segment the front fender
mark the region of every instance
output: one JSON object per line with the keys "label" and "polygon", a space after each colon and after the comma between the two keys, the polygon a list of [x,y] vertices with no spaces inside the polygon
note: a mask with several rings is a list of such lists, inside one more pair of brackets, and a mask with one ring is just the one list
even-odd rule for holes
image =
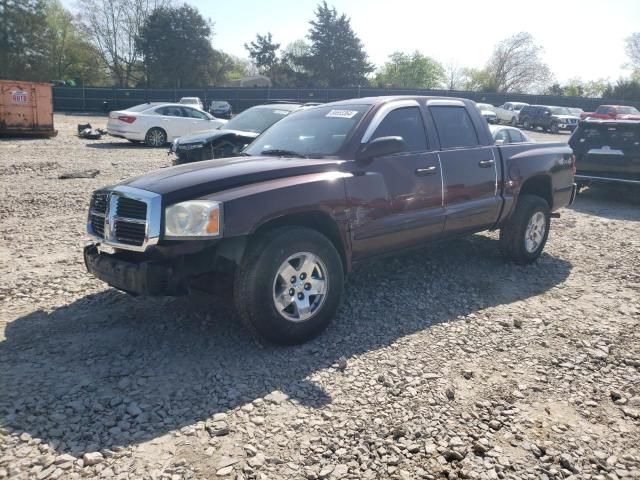
{"label": "front fender", "polygon": [[226,238],[253,234],[265,224],[279,218],[306,212],[322,212],[341,225],[341,230],[347,230],[345,225],[347,204],[345,192],[345,179],[352,177],[350,173],[333,171],[276,179],[247,185],[217,193],[208,197],[223,202],[224,216],[223,236]]}

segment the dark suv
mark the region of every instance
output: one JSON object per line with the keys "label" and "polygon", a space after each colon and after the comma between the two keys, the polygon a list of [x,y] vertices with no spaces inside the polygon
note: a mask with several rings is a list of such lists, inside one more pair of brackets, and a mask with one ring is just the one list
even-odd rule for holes
{"label": "dark suv", "polygon": [[540,127],[544,130],[552,133],[556,133],[561,130],[566,130],[573,131],[577,126],[579,118],[575,116],[565,107],[561,107],[537,105],[530,105],[522,108],[519,115],[519,120],[525,129],[535,129]]}

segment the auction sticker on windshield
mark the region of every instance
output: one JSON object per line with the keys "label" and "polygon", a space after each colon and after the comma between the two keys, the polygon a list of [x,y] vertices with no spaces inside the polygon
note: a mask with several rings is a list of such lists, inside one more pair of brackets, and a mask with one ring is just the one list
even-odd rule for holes
{"label": "auction sticker on windshield", "polygon": [[354,117],[354,116],[358,114],[358,111],[350,110],[330,110],[326,115],[327,118],[345,118],[350,119]]}

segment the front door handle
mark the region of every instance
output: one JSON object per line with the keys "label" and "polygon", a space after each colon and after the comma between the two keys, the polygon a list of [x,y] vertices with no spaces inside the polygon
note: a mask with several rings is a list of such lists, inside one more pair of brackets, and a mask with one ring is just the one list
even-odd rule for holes
{"label": "front door handle", "polygon": [[483,168],[487,168],[492,166],[495,164],[495,160],[483,160],[479,162],[479,166]]}
{"label": "front door handle", "polygon": [[430,167],[418,168],[414,171],[417,176],[423,176],[432,175],[436,173],[436,166],[428,166]]}

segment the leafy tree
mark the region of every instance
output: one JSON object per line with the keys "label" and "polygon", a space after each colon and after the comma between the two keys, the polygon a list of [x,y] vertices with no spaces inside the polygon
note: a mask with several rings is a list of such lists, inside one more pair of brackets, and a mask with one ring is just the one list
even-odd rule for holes
{"label": "leafy tree", "polygon": [[102,61],[109,70],[113,79],[117,86],[125,87],[137,82],[141,76],[140,68],[141,64],[141,53],[136,40],[142,27],[149,16],[156,8],[169,5],[171,0],[78,0],[78,7],[82,24],[86,34],[97,50]]}
{"label": "leafy tree", "polygon": [[74,80],[80,83],[87,83],[91,85],[98,85],[108,83],[108,78],[100,61],[98,53],[94,46],[85,39],[80,27],[71,13],[63,7],[59,0],[49,0],[45,6],[46,22],[46,34],[48,54],[49,72],[49,79]]}
{"label": "leafy tree", "polygon": [[433,59],[416,51],[411,54],[396,52],[390,55],[388,62],[384,64],[376,76],[374,82],[379,86],[392,86],[398,88],[419,88],[428,89],[441,88],[446,80],[445,71],[441,64]]}
{"label": "leafy tree", "polygon": [[451,90],[462,90],[465,80],[465,69],[460,67],[458,63],[452,60],[445,65],[445,83],[446,89]]}
{"label": "leafy tree", "polygon": [[211,59],[207,65],[207,70],[206,81],[204,78],[200,84],[208,83],[211,86],[220,86],[230,81],[242,78],[250,74],[251,63],[247,61],[218,50],[213,49]]}
{"label": "leafy tree", "polygon": [[636,71],[640,70],[640,32],[634,33],[625,40],[625,49],[626,53],[630,60],[631,67]]}
{"label": "leafy tree", "polygon": [[282,54],[281,62],[287,66],[291,71],[296,73],[301,74],[306,72],[304,68],[300,63],[300,59],[308,55],[310,51],[310,45],[303,39],[298,39],[288,44],[285,48]]}
{"label": "leafy tree", "polygon": [[257,68],[262,71],[267,70],[277,64],[278,60],[278,52],[280,45],[272,40],[272,33],[268,33],[265,35],[256,34],[256,40],[248,44],[244,44],[245,48],[248,52],[250,57]]}
{"label": "leafy tree", "polygon": [[48,72],[47,47],[45,31],[42,27],[46,22],[45,13],[45,4],[43,0],[0,0],[0,78],[8,78],[20,80],[47,80]]}
{"label": "leafy tree", "polygon": [[464,75],[463,88],[468,91],[491,92],[496,92],[495,80],[490,72],[486,69],[466,68],[463,75]]}
{"label": "leafy tree", "polygon": [[136,46],[143,55],[148,84],[152,84],[156,86],[186,87],[203,85],[207,80],[210,73],[210,66],[221,59],[212,48],[210,41],[212,30],[210,23],[194,8],[186,4],[179,7],[157,7],[144,23],[136,40]]}
{"label": "leafy tree", "polygon": [[366,76],[374,70],[374,66],[369,62],[362,43],[352,29],[350,19],[344,14],[338,14],[335,8],[329,7],[324,0],[317,8],[315,12],[316,18],[310,22],[311,27],[308,36],[310,42],[309,51],[299,59],[299,63],[303,67],[318,86],[331,87],[346,87],[355,86],[367,83]]}
{"label": "leafy tree", "polygon": [[547,86],[552,81],[552,75],[549,68],[541,59],[542,48],[536,44],[531,34],[525,32],[521,32],[504,40],[497,44],[486,66],[486,71],[490,77],[489,86],[495,91],[505,93],[514,93],[538,91]]}
{"label": "leafy tree", "polygon": [[622,100],[629,100],[640,101],[640,82],[633,80],[619,79],[615,85],[609,85],[603,94],[603,98],[608,98]]}

